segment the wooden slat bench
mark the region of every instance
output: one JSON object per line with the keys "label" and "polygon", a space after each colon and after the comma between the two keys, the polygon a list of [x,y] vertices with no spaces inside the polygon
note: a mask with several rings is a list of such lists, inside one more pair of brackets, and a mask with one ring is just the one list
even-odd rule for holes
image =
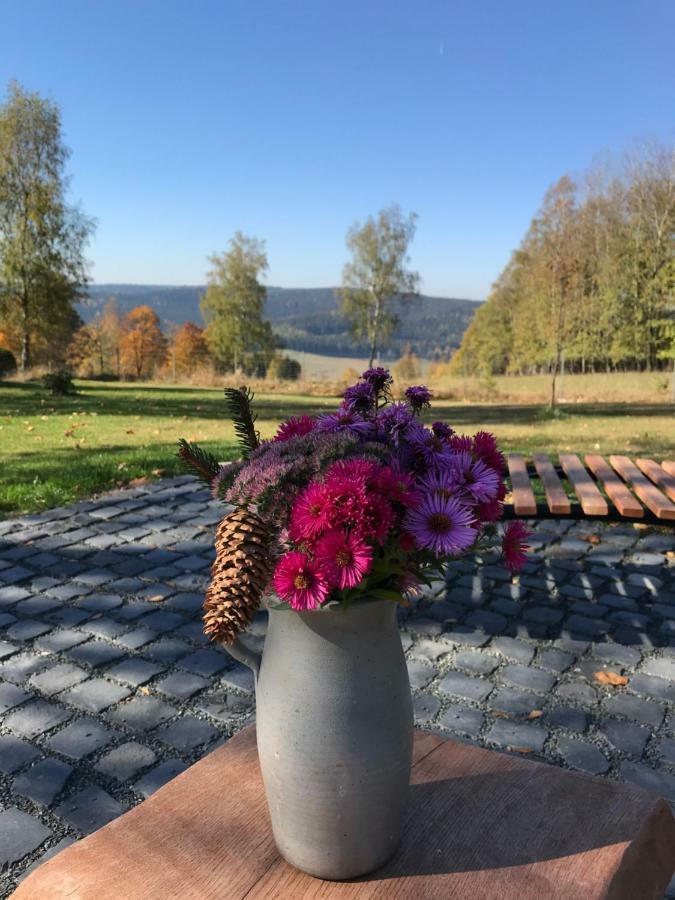
{"label": "wooden slat bench", "polygon": [[664,527],[675,527],[675,461],[669,460],[658,463],[651,459],[638,458],[634,461],[628,456],[610,455],[607,460],[599,454],[586,454],[582,461],[577,454],[560,454],[557,465],[546,454],[536,453],[529,464],[522,454],[513,453],[507,456],[507,473],[511,483],[511,494],[504,506],[504,519],[531,518],[591,519],[610,522],[634,521]]}
{"label": "wooden slat bench", "polygon": [[257,758],[254,727],[249,727],[170,782],[151,798],[39,867],[14,891],[13,900],[313,900],[541,900],[661,900],[675,862],[675,822],[666,801],[639,788],[574,773],[560,768],[416,732],[411,792],[402,845],[392,860],[373,875],[347,882],[326,882],[293,869],[280,856],[273,841]]}

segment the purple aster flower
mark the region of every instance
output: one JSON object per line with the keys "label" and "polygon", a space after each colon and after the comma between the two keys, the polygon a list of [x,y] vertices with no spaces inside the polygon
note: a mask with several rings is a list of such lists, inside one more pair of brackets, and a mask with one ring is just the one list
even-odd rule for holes
{"label": "purple aster flower", "polygon": [[372,412],[376,404],[377,396],[375,387],[371,383],[363,381],[347,388],[344,393],[343,406],[352,412],[365,416]]}
{"label": "purple aster flower", "polygon": [[454,430],[441,421],[432,422],[432,430],[436,436],[444,440],[449,440],[454,433]]}
{"label": "purple aster flower", "polygon": [[440,497],[446,499],[457,498],[460,493],[458,490],[458,480],[456,475],[452,468],[446,468],[442,469],[436,469],[429,472],[420,480],[419,486],[426,494]]}
{"label": "purple aster flower", "polygon": [[408,511],[404,523],[405,529],[413,535],[417,547],[433,551],[438,556],[455,556],[472,546],[476,539],[476,531],[471,526],[474,520],[471,510],[455,499],[448,499],[433,494],[427,496],[419,505]]}
{"label": "purple aster flower", "polygon": [[433,467],[450,461],[451,451],[447,443],[432,431],[424,427],[419,423],[414,423],[419,426],[406,436],[415,454],[424,462],[425,467]]}
{"label": "purple aster flower", "polygon": [[366,437],[371,434],[373,427],[371,423],[366,421],[362,416],[357,413],[350,410],[343,405],[339,408],[337,412],[332,414],[325,414],[318,417],[317,432],[336,434],[334,433],[348,432],[361,437]]}
{"label": "purple aster flower", "polygon": [[500,481],[500,476],[481,460],[475,460],[470,452],[455,453],[450,459],[449,468],[452,476],[455,480],[458,490],[462,491],[467,501],[472,502],[486,502],[495,499]]}
{"label": "purple aster flower", "polygon": [[430,402],[433,396],[430,390],[424,386],[411,386],[405,390],[405,395],[410,405],[415,413],[419,412],[424,408],[430,406]]}
{"label": "purple aster flower", "polygon": [[376,423],[380,434],[389,439],[396,445],[414,431],[417,426],[409,407],[404,402],[393,403],[379,411],[376,417]]}
{"label": "purple aster flower", "polygon": [[379,394],[387,391],[391,385],[393,380],[388,370],[382,367],[375,367],[367,370],[362,374],[361,378],[365,381],[372,385],[376,393]]}

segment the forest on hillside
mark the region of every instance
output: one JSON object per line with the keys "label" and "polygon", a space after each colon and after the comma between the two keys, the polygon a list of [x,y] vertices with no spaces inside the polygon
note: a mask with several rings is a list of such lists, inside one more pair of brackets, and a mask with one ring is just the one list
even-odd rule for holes
{"label": "forest on hillside", "polygon": [[479,375],[542,373],[556,374],[562,369],[575,372],[649,370],[675,366],[675,154],[670,147],[649,146],[624,158],[620,165],[595,168],[576,182],[565,175],[549,190],[520,245],[497,280],[485,304],[479,308],[448,368],[451,374]]}

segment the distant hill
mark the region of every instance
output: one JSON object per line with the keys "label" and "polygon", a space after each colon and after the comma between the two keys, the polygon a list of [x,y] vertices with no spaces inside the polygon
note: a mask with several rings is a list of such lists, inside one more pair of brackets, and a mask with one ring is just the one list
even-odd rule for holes
{"label": "distant hill", "polygon": [[[333,356],[355,356],[367,353],[367,343],[355,341],[350,335],[348,324],[339,311],[339,302],[334,288],[290,288],[268,287],[267,315],[284,346],[290,349]],[[400,310],[400,323],[386,352],[387,358],[397,358],[409,347],[420,356],[430,358],[449,355],[458,346],[480,303],[463,299],[432,297],[422,295]],[[89,302],[79,308],[84,321],[90,321],[110,297],[115,297],[123,313],[142,303],[153,307],[164,324],[192,321],[202,323],[199,301],[205,290],[204,286],[174,286],[119,284],[93,284],[88,287]]]}

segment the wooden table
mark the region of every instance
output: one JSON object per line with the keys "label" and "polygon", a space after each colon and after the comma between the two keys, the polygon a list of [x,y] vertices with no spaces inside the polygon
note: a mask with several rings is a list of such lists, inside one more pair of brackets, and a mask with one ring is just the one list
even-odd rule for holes
{"label": "wooden table", "polygon": [[271,833],[257,759],[254,728],[250,727],[166,785],[148,800],[38,868],[14,891],[13,900],[231,900],[383,898],[490,900],[595,900],[661,900],[675,861],[675,823],[667,804],[655,795],[636,788],[576,774],[551,766],[450,741],[420,732],[416,735],[410,806],[401,850],[387,866],[367,878],[341,883],[318,880],[292,869],[277,853]]}

